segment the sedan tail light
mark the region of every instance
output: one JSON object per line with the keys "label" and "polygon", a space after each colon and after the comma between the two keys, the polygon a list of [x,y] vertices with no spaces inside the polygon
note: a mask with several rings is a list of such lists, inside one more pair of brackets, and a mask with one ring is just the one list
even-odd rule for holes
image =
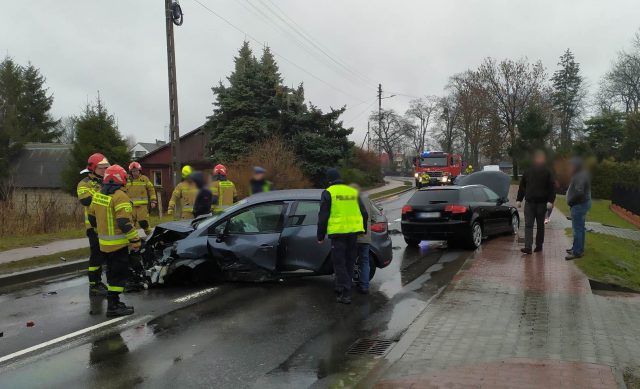
{"label": "sedan tail light", "polygon": [[372,232],[381,233],[386,232],[387,230],[387,223],[383,222],[379,222],[381,223],[376,223],[372,224],[370,228]]}
{"label": "sedan tail light", "polygon": [[403,215],[409,212],[412,212],[413,210],[411,206],[410,205],[406,205],[402,207],[402,209],[401,214]]}
{"label": "sedan tail light", "polygon": [[449,212],[453,214],[460,214],[465,213],[469,210],[468,209],[467,207],[463,205],[450,204],[445,207],[445,212]]}

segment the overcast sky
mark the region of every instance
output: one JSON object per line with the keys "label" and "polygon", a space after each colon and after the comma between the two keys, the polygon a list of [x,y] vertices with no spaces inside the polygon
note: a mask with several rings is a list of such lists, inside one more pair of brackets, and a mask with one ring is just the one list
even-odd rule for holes
{"label": "overcast sky", "polygon": [[[568,47],[573,51],[589,84],[594,88],[618,51],[627,47],[640,25],[640,0],[453,0],[430,1],[328,0],[198,0],[248,34],[237,31],[193,0],[181,0],[185,18],[183,26],[176,28],[176,49],[181,133],[188,132],[203,123],[212,110],[211,86],[227,76],[233,67],[233,58],[244,39],[250,40],[256,54],[265,43],[276,53],[295,64],[277,57],[285,83],[292,85],[304,82],[307,99],[324,109],[345,105],[349,108],[343,117],[346,124],[355,127],[354,140],[361,141],[366,131],[368,112],[376,107],[376,85],[381,82],[386,95],[394,93],[399,95],[383,101],[383,106],[405,112],[410,96],[441,94],[449,76],[480,64],[484,57],[505,58],[527,57],[532,61],[541,59],[550,75],[555,69],[558,58]],[[122,133],[143,142],[167,138],[168,98],[163,0],[112,0],[108,1],[64,0],[22,0],[3,3],[4,20],[0,25],[0,47],[20,64],[30,61],[41,70],[55,99],[53,112],[56,117],[78,114],[88,99],[94,99],[98,91],[111,112],[116,115]],[[284,18],[290,17],[334,59],[329,59],[293,33],[269,9]],[[349,71],[332,61],[344,63]]]}

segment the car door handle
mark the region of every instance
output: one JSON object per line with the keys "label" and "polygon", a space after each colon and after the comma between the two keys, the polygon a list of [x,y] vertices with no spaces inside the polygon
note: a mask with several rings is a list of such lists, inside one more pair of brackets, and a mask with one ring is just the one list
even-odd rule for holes
{"label": "car door handle", "polygon": [[264,245],[260,245],[260,249],[263,250],[273,249],[274,247],[273,245],[263,244]]}

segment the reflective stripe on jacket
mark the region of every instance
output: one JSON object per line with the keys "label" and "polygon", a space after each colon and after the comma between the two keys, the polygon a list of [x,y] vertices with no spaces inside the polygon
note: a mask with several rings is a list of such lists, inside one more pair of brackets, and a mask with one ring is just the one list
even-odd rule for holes
{"label": "reflective stripe on jacket", "polygon": [[168,209],[175,211],[177,201],[180,201],[183,214],[183,218],[185,217],[184,213],[186,212],[190,213],[193,211],[193,207],[198,191],[197,187],[192,183],[187,182],[189,181],[182,181],[175,187],[168,205]]}
{"label": "reflective stripe on jacket", "polygon": [[331,196],[331,206],[330,215],[328,220],[327,231],[327,235],[365,232],[358,199],[359,193],[355,188],[342,184],[335,184],[326,189]]}
{"label": "reflective stripe on jacket", "polygon": [[[130,242],[139,240],[138,231],[133,227],[132,218],[133,205],[124,191],[118,189],[112,195],[107,195],[100,193],[95,193],[92,200],[90,212],[95,215],[96,223],[96,229],[100,246],[100,250],[104,252],[113,252],[127,246]],[[118,219],[128,219],[128,223],[131,227],[126,234],[118,225]]]}
{"label": "reflective stripe on jacket", "polygon": [[[91,198],[94,194],[100,191],[101,186],[96,176],[90,175],[80,181],[77,186],[77,196],[79,201],[87,198]],[[89,206],[83,206],[84,210],[84,217],[85,227],[88,229],[92,228],[88,218],[88,212]]]}
{"label": "reflective stripe on jacket", "polygon": [[147,205],[151,201],[156,201],[156,196],[155,189],[149,178],[142,174],[137,178],[129,177],[126,187],[126,192],[134,206],[138,206]]}
{"label": "reflective stripe on jacket", "polygon": [[216,204],[212,204],[212,210],[220,210],[226,208],[234,204],[234,199],[237,195],[235,185],[232,181],[226,180],[219,180],[212,183],[211,189],[213,196],[218,199]]}

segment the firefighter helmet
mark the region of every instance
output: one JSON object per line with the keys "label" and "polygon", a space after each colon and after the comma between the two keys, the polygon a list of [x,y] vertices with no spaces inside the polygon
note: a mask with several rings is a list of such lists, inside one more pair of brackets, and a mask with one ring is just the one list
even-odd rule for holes
{"label": "firefighter helmet", "polygon": [[94,153],[88,158],[87,165],[87,169],[91,172],[95,172],[95,170],[98,166],[99,165],[109,165],[109,162],[103,154],[99,153]]}
{"label": "firefighter helmet", "polygon": [[140,163],[134,161],[130,163],[128,169],[130,170],[128,171],[137,170],[141,170],[141,166]]}
{"label": "firefighter helmet", "polygon": [[193,171],[192,167],[188,165],[186,165],[182,168],[181,175],[182,173],[182,178],[187,178]]}
{"label": "firefighter helmet", "polygon": [[227,175],[227,170],[225,166],[221,164],[219,164],[214,167],[213,172],[214,175]]}
{"label": "firefighter helmet", "polygon": [[114,184],[125,185],[127,181],[127,174],[125,170],[120,166],[116,164],[107,168],[104,175],[103,182],[107,184]]}

